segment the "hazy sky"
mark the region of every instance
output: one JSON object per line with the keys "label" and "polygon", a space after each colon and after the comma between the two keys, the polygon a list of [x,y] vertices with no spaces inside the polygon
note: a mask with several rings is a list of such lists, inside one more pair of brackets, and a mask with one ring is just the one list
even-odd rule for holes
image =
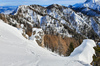
{"label": "hazy sky", "polygon": [[13,6],[16,5],[28,5],[33,4],[46,5],[54,4],[67,5],[71,5],[69,4],[73,5],[72,4],[85,2],[85,0],[0,0],[0,6],[10,5],[8,6],[13,5]]}

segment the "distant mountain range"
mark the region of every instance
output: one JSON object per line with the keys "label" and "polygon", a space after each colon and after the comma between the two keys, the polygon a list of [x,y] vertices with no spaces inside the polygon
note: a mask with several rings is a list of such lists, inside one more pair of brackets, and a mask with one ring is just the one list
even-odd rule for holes
{"label": "distant mountain range", "polygon": [[0,13],[5,14],[9,14],[13,12],[18,6],[0,6]]}

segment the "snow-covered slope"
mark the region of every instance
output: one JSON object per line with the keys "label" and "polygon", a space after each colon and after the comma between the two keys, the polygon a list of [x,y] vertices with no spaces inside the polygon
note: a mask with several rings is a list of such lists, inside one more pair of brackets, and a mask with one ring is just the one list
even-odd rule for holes
{"label": "snow-covered slope", "polygon": [[[82,44],[82,45],[77,48],[76,49],[71,55],[70,57],[61,57],[51,52],[46,50],[39,46],[38,45],[36,42],[37,41],[31,41],[24,38],[18,29],[7,24],[5,24],[1,19],[0,21],[0,66],[89,66],[89,65],[92,60],[92,57],[91,57],[94,53],[93,46],[94,48],[95,44],[93,40],[84,40]],[[87,60],[91,60],[91,61],[87,62],[89,64],[83,63],[86,61],[79,59],[82,58],[83,57]],[[74,59],[72,58],[77,56],[78,58],[78,56],[81,58]],[[88,57],[88,53],[90,53],[90,57]],[[71,57],[72,55],[73,57]],[[76,51],[77,50],[79,51]],[[79,54],[76,54],[77,53]]]}
{"label": "snow-covered slope", "polygon": [[[74,43],[74,48],[78,46],[82,41],[85,38],[94,39],[94,40],[98,39],[98,38],[100,35],[100,27],[95,26],[94,24],[93,26],[94,23],[98,25],[99,26],[98,23],[100,20],[99,18],[95,19],[93,18],[94,21],[91,20],[91,17],[90,17],[78,12],[76,12],[72,9],[61,5],[55,4],[53,4],[47,7],[45,7],[38,5],[23,5],[19,6],[17,10],[15,10],[12,14],[14,15],[6,15],[0,14],[0,19],[1,19],[7,23],[19,29],[24,37],[28,39],[34,40],[35,38],[36,40],[36,42],[41,46],[42,46],[46,47],[47,45],[47,40],[43,40],[46,39],[48,39],[48,43],[49,48],[47,49],[51,49],[54,50],[51,48],[55,48],[54,51],[58,53],[60,53],[60,50],[59,47],[62,48],[59,43],[61,43],[62,46],[66,48],[65,49],[61,51],[62,53],[63,51],[64,56],[71,54],[69,52],[69,54],[65,52],[68,52],[68,48],[70,45],[70,43]],[[55,40],[57,45],[55,47],[55,42],[54,44],[52,43],[54,47],[51,47],[50,41],[51,43],[52,41],[52,39],[51,38],[51,42],[48,38],[46,35],[50,35],[58,37],[61,36],[62,40],[60,39],[62,42],[59,42],[57,39]],[[67,38],[68,41],[68,39],[73,38],[70,42],[65,41],[64,45],[62,45],[63,40],[67,40],[65,39],[63,38]],[[76,41],[77,39],[77,43],[72,42],[75,40]],[[98,21],[95,20],[99,19],[98,20]],[[80,39],[81,37],[81,41]]]}
{"label": "snow-covered slope", "polygon": [[[99,21],[100,21],[100,18],[97,17],[95,18],[95,17],[92,17],[93,19],[91,20],[91,17],[87,16],[79,12],[75,12],[73,9],[60,5],[57,4],[53,4],[47,7],[44,7],[39,5],[22,5],[18,7],[19,8],[12,13],[13,15],[3,15],[3,14],[0,14],[0,19],[1,19],[7,23],[19,29],[24,37],[28,39],[31,39],[32,40],[36,39],[37,43],[41,46],[43,46],[44,45],[45,48],[47,45],[48,44],[49,47],[49,49],[52,49],[52,51],[54,50],[54,52],[60,53],[60,51],[61,49],[60,48],[62,48],[62,46],[66,48],[63,50],[61,52],[63,52],[64,56],[69,55],[70,53],[68,54],[67,52],[69,52],[68,49],[71,43],[73,43],[74,46],[74,48],[77,47],[81,43],[84,38],[94,39],[95,40],[98,39],[100,35],[100,27],[99,27]],[[48,38],[46,35],[52,35],[53,36],[59,37],[60,36],[62,38],[62,40],[60,39],[59,40],[61,40],[62,42],[59,42],[57,39],[55,40],[57,45],[55,46],[55,43],[54,44],[52,43],[50,44],[50,42],[52,42],[53,40],[52,38],[51,41]],[[72,38],[70,42],[68,41],[68,44],[67,41],[65,41],[65,40],[68,40],[68,39]],[[74,43],[74,39],[75,41],[77,40],[77,43]],[[48,39],[48,43],[47,43],[47,40],[44,40],[44,39]],[[61,47],[59,43],[61,43],[62,46]],[[51,46],[54,46],[54,47],[51,47]],[[95,24],[94,26],[93,24]],[[96,25],[98,25],[98,27]],[[49,38],[51,38],[50,36]],[[64,42],[64,43],[62,43],[62,42]],[[64,44],[63,46],[62,44]],[[80,39],[80,38],[82,38]],[[56,49],[58,49],[56,50]],[[46,37],[45,37],[46,36]],[[66,39],[67,38],[67,39]],[[64,40],[64,41],[63,41]],[[50,41],[50,42],[49,41]],[[65,42],[64,41],[65,41]],[[43,44],[44,43],[44,44]],[[53,44],[53,45],[52,45]],[[57,46],[57,47],[56,46]],[[66,50],[65,50],[66,49]],[[62,54],[62,53],[61,54]]]}
{"label": "snow-covered slope", "polygon": [[95,55],[95,52],[93,48],[94,47],[96,46],[95,42],[91,40],[87,39],[88,40],[84,40],[82,44],[73,51],[70,56],[74,58],[78,59],[87,63],[91,63],[93,59],[92,58],[94,53]]}
{"label": "snow-covered slope", "polygon": [[100,11],[100,0],[85,0],[87,1],[83,4],[84,5],[80,7],[88,7],[92,9]]}

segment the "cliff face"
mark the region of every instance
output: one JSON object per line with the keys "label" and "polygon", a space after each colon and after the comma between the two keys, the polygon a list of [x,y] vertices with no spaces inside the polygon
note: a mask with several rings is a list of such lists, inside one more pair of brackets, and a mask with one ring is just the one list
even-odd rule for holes
{"label": "cliff face", "polygon": [[[76,46],[77,47],[81,43],[84,38],[88,38],[95,39],[93,40],[99,39],[100,33],[100,26],[99,28],[100,23],[99,22],[100,18],[98,17],[91,17],[83,14],[79,12],[77,12],[70,8],[56,4],[53,4],[47,7],[43,7],[39,5],[33,5],[27,6],[23,5],[18,7],[18,9],[14,11],[14,12],[9,15],[6,15],[0,14],[0,19],[1,19],[11,25],[17,28],[21,31],[22,35],[26,38],[32,40],[36,40],[39,45],[45,47],[46,47],[60,54],[61,56],[61,54],[65,55],[65,56],[70,54],[73,50]],[[71,46],[73,49],[70,49]]]}

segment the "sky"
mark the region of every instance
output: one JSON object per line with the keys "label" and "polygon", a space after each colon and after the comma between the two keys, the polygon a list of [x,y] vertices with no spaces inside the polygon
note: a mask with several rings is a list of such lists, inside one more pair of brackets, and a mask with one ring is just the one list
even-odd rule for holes
{"label": "sky", "polygon": [[72,5],[78,3],[82,3],[86,1],[84,0],[0,0],[0,6],[12,6],[25,5],[29,5],[33,4],[44,5],[44,6],[47,5],[54,4],[67,5],[65,6],[69,5]]}

